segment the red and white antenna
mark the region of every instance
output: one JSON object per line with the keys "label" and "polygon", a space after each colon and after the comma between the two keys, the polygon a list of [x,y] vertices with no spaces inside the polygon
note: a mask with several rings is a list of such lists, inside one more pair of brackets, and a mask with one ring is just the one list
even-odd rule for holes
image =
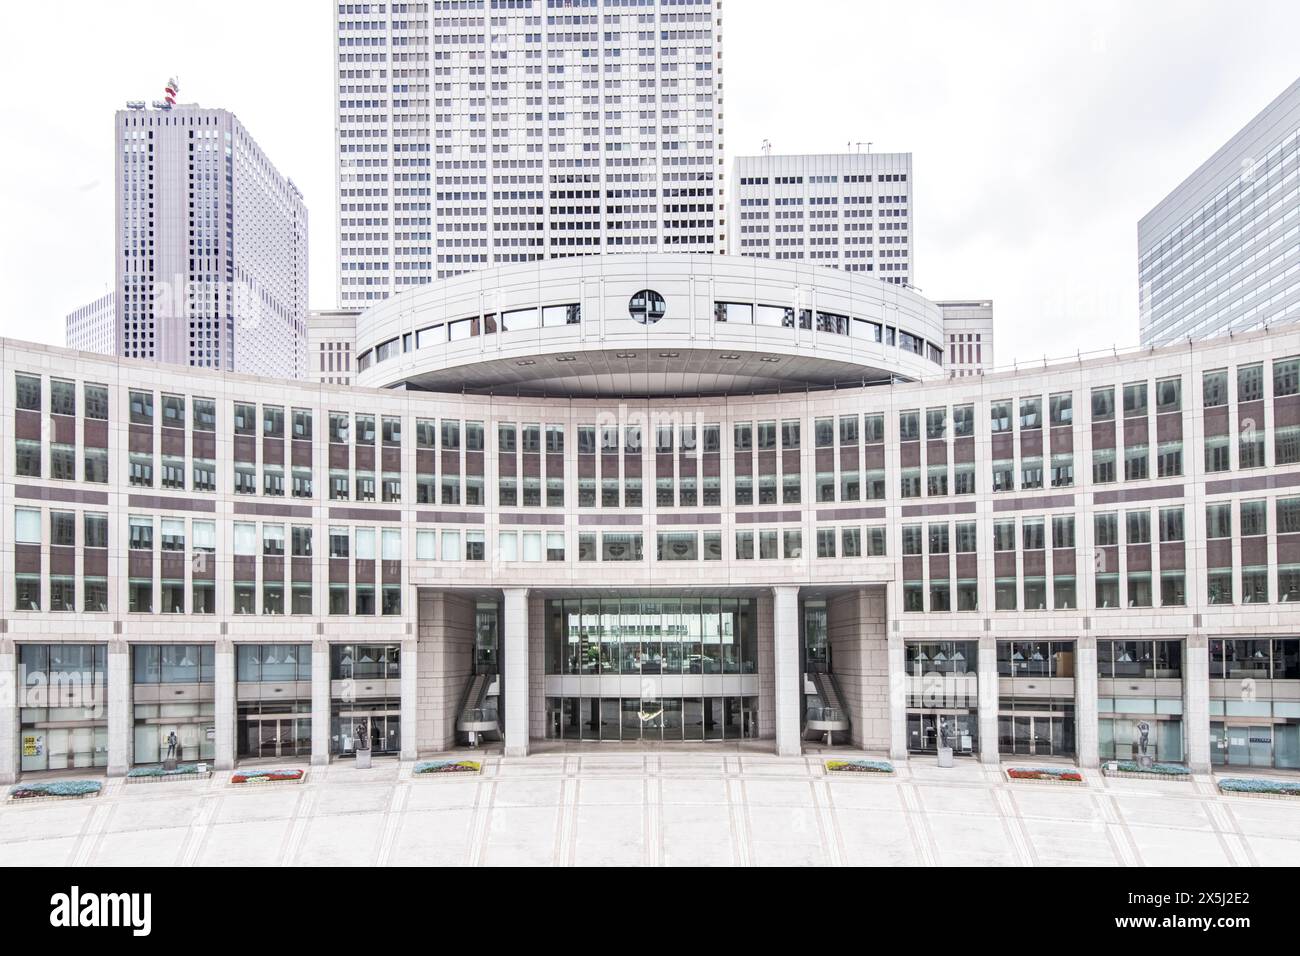
{"label": "red and white antenna", "polygon": [[179,89],[179,82],[173,77],[168,80],[165,87],[165,102],[168,108],[176,106],[176,99]]}

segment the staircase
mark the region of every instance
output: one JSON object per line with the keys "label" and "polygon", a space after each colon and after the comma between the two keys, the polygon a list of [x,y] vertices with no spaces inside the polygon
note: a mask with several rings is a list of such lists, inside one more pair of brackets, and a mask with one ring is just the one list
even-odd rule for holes
{"label": "staircase", "polygon": [[471,746],[477,745],[479,735],[485,733],[500,733],[499,721],[495,698],[498,676],[494,674],[481,673],[473,675],[462,699],[457,722],[457,732],[467,734]]}
{"label": "staircase", "polygon": [[850,728],[849,714],[844,704],[833,674],[820,670],[812,670],[805,675],[806,692],[812,692],[820,701],[820,706],[809,706],[806,715],[806,726],[808,730],[826,734],[827,745],[833,745],[833,733],[838,732],[847,732]]}

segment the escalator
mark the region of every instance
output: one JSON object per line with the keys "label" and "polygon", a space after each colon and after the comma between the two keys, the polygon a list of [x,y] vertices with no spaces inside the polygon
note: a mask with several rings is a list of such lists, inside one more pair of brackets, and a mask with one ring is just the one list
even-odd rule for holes
{"label": "escalator", "polygon": [[464,735],[469,746],[477,746],[483,734],[495,735],[496,739],[500,739],[500,729],[498,703],[500,683],[498,674],[479,673],[472,676],[461,703],[457,721],[457,733]]}
{"label": "escalator", "polygon": [[821,669],[813,669],[804,674],[807,703],[805,729],[823,735],[828,746],[833,746],[835,733],[847,734],[850,728],[849,716],[833,674]]}

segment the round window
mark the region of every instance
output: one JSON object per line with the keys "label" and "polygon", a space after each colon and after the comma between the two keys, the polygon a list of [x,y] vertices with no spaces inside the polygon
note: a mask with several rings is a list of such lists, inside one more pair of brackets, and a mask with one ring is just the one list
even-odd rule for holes
{"label": "round window", "polygon": [[634,295],[629,301],[629,312],[632,319],[643,325],[651,325],[656,323],[665,316],[666,304],[662,296],[652,290],[642,290]]}

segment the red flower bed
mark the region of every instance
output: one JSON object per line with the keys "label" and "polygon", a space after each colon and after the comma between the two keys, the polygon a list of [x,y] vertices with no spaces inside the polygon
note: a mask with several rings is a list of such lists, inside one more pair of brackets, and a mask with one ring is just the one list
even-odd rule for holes
{"label": "red flower bed", "polygon": [[1044,780],[1053,781],[1082,782],[1083,778],[1077,771],[1068,771],[1054,772],[1043,770],[1033,770],[1013,768],[1007,771],[1008,776],[1015,779]]}
{"label": "red flower bed", "polygon": [[232,775],[231,782],[236,784],[300,780],[304,774],[302,770],[295,769],[293,770],[281,770],[262,772],[256,772],[236,773]]}

